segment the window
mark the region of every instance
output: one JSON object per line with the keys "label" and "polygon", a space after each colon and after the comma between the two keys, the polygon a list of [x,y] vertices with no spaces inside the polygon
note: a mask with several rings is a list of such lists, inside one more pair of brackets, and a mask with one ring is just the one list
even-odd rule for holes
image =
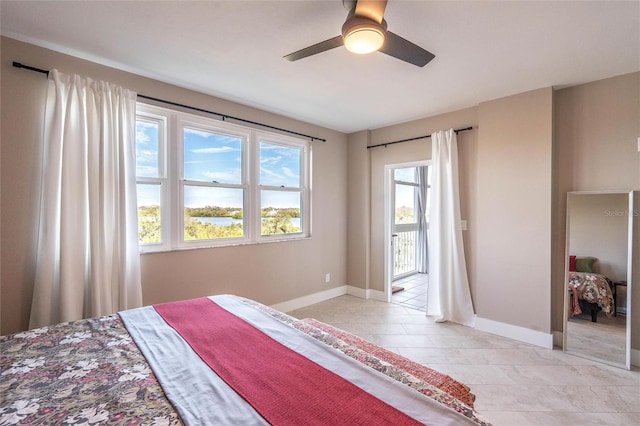
{"label": "window", "polygon": [[402,224],[415,224],[418,222],[417,193],[419,186],[416,166],[408,168],[402,168],[394,169],[395,197],[395,219],[394,223],[397,225]]}
{"label": "window", "polygon": [[[419,254],[422,247],[426,247],[426,242],[428,230],[428,226],[423,227],[424,223],[420,215],[421,194],[425,197],[424,201],[426,209],[425,214],[427,221],[430,202],[429,190],[431,177],[426,166],[421,166],[393,168],[393,179],[391,192],[393,205],[393,222],[391,226],[393,241],[394,258],[393,273],[393,280],[415,273],[420,269]],[[426,178],[426,182],[422,181]]]}
{"label": "window", "polygon": [[307,237],[309,233],[310,201],[309,168],[310,148],[308,142],[180,112],[138,104],[136,144],[138,195],[139,236],[142,251],[151,251],[238,244]]}
{"label": "window", "polygon": [[181,239],[178,245],[189,246],[195,244],[182,244],[186,242],[203,242],[206,246],[215,241],[226,240],[227,244],[231,242],[245,242],[247,238],[247,226],[244,213],[247,188],[246,171],[246,146],[250,136],[249,130],[236,131],[228,126],[218,126],[219,123],[209,119],[194,120],[194,116],[188,120],[178,119],[181,150],[181,179],[179,179],[179,191],[182,196],[181,227]]}
{"label": "window", "polygon": [[166,118],[146,111],[138,111],[136,122],[136,170],[139,240],[140,244],[159,248],[164,246],[168,239],[166,222],[168,218],[166,205],[167,193],[167,183],[165,162],[166,140]]}
{"label": "window", "polygon": [[261,235],[301,234],[303,225],[301,213],[302,209],[304,192],[301,172],[304,168],[303,162],[303,146],[288,146],[268,141],[260,141],[259,146],[261,225]]}

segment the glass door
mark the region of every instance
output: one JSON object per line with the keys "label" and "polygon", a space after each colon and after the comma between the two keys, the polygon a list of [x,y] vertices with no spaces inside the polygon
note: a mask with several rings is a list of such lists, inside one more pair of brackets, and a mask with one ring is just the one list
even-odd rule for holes
{"label": "glass door", "polygon": [[417,272],[417,247],[419,223],[418,195],[419,183],[417,167],[408,167],[406,168],[398,168],[393,170],[393,196],[394,214],[392,220],[393,261],[394,263],[392,280],[395,280],[413,274]]}

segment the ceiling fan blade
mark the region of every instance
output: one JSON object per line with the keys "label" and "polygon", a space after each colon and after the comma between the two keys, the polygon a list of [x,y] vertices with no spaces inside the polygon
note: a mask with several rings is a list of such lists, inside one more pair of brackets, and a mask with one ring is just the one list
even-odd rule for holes
{"label": "ceiling fan blade", "polygon": [[383,17],[387,2],[387,0],[358,0],[356,4],[355,11],[355,15],[368,18],[375,21],[380,24],[382,23]]}
{"label": "ceiling fan blade", "polygon": [[326,51],[343,45],[343,40],[342,36],[336,36],[336,37],[329,39],[305,48],[284,56],[284,58],[290,61],[294,61]]}
{"label": "ceiling fan blade", "polygon": [[420,67],[422,67],[431,61],[435,56],[434,54],[395,34],[387,30],[384,44],[379,50],[379,51],[396,58]]}

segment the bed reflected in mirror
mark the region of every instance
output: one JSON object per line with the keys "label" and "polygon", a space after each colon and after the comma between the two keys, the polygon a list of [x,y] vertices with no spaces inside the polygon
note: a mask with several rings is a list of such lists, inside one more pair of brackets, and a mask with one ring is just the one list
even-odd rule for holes
{"label": "bed reflected in mirror", "polygon": [[633,216],[633,192],[569,192],[567,200],[567,234],[565,284],[566,311],[564,333],[564,350],[569,353],[623,368],[630,369],[630,332],[631,316],[630,307],[631,273]]}

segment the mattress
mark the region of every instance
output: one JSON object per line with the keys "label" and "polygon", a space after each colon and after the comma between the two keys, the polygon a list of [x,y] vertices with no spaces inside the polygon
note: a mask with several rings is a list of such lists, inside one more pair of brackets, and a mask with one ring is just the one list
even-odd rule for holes
{"label": "mattress", "polygon": [[[302,321],[248,299],[225,295],[195,300],[208,311],[215,308],[229,319],[205,319],[206,315],[192,315],[195,301],[175,302],[126,311],[119,314],[49,326],[1,337],[0,425],[17,424],[144,424],[163,425],[196,424],[239,424],[234,412],[246,409],[251,420],[241,424],[295,424],[287,414],[292,410],[302,414],[306,424],[345,424],[329,416],[334,411],[342,413],[350,423],[375,407],[386,413],[387,424],[490,424],[472,408],[473,397],[466,387],[452,379],[431,383],[415,369],[403,369],[397,358],[385,360],[383,351],[368,350],[359,342],[347,342],[341,331],[309,319]],[[215,341],[204,341],[204,348],[215,356],[226,352],[240,334],[231,323],[236,324],[261,340],[278,348],[277,356],[269,358],[261,343],[239,342],[248,346],[239,349],[244,356],[227,356],[230,366],[206,365],[202,350],[188,340],[189,333],[212,324],[221,324]],[[335,392],[324,383],[338,383],[342,393],[362,403],[327,408],[322,402]],[[171,325],[172,319],[158,315],[164,308],[186,313],[187,325]],[[238,380],[251,388],[261,377],[273,377],[265,382],[269,389],[247,391],[232,380]],[[226,372],[236,367],[236,360],[245,362],[236,378],[227,379]],[[319,379],[305,385],[304,380],[312,369]],[[278,391],[289,402],[271,401]],[[253,399],[268,402],[264,415],[262,401],[253,406]],[[302,370],[296,370],[291,359],[300,361]],[[301,386],[301,392],[286,391],[291,386]],[[286,386],[278,390],[274,385],[282,381]],[[296,398],[294,394],[303,393],[308,397]],[[456,396],[448,393],[454,384]],[[173,344],[167,336],[178,339]]]}

